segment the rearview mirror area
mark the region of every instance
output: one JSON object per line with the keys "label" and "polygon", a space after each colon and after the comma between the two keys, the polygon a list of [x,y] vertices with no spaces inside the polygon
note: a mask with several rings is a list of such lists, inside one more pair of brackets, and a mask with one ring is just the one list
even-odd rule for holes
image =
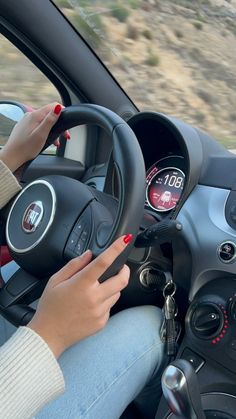
{"label": "rearview mirror area", "polygon": [[24,115],[27,111],[27,108],[22,104],[17,102],[11,101],[0,101],[0,148],[4,146],[7,141],[12,130],[14,126]]}

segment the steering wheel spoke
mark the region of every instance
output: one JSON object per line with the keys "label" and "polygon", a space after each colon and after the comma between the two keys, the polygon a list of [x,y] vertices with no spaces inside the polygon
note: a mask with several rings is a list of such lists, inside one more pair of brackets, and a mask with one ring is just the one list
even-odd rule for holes
{"label": "steering wheel spoke", "polygon": [[0,291],[0,313],[12,323],[16,326],[27,324],[34,314],[35,310],[28,306],[33,302],[41,296],[42,292],[46,285],[49,278],[39,279],[32,275],[22,269],[18,269],[12,276]]}

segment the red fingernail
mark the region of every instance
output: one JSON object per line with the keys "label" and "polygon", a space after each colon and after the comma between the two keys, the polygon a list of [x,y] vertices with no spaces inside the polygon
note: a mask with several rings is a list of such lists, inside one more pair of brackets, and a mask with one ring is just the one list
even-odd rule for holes
{"label": "red fingernail", "polygon": [[69,132],[66,133],[66,138],[67,140],[71,139],[71,136]]}
{"label": "red fingernail", "polygon": [[54,109],[54,113],[57,115],[59,115],[60,111],[61,113],[62,107],[60,104],[57,104]]}
{"label": "red fingernail", "polygon": [[127,234],[124,238],[123,240],[125,244],[127,244],[132,241],[133,237],[133,235],[131,234]]}

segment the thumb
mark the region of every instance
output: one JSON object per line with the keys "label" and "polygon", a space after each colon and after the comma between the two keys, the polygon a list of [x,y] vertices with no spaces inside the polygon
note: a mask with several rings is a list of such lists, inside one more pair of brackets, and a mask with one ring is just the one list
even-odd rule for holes
{"label": "thumb", "polygon": [[73,259],[69,262],[59,271],[51,277],[48,283],[48,285],[53,287],[69,279],[74,275],[80,271],[91,262],[92,258],[92,254],[91,250],[88,250],[80,256]]}

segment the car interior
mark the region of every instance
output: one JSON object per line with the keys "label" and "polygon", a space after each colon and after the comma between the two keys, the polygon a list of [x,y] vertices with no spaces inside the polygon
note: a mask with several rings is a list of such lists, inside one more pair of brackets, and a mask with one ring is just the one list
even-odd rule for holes
{"label": "car interior", "polygon": [[[169,364],[162,378],[163,395],[155,419],[180,418],[214,418],[225,419],[236,418],[236,287],[235,283],[236,243],[236,156],[210,134],[180,118],[163,113],[161,108],[141,111],[89,44],[70,21],[57,1],[0,0],[0,30],[2,37],[24,54],[55,88],[65,108],[59,120],[48,137],[46,150],[15,174],[24,189],[1,212],[1,250],[5,262],[13,258],[21,267],[0,291],[0,311],[5,318],[16,326],[27,324],[34,312],[31,303],[40,297],[49,277],[70,260],[90,248],[96,257],[118,237],[128,232],[134,234],[135,240],[108,271],[100,278],[101,282],[118,271],[125,262],[132,272],[129,284],[112,310],[112,315],[126,308],[142,305],[155,305],[163,309],[164,319],[162,335],[169,358]],[[5,122],[16,121],[29,110],[30,103],[23,103],[20,97],[7,97],[6,93],[0,99],[0,138],[4,136]],[[31,235],[27,234],[28,223],[22,228],[26,211],[39,199],[43,202],[45,214]],[[132,403],[122,415],[123,419],[146,419]],[[72,140],[66,141],[61,134],[66,129],[70,130]],[[60,135],[60,147],[55,151],[51,143]],[[16,116],[10,114],[14,107],[21,113]]]}

